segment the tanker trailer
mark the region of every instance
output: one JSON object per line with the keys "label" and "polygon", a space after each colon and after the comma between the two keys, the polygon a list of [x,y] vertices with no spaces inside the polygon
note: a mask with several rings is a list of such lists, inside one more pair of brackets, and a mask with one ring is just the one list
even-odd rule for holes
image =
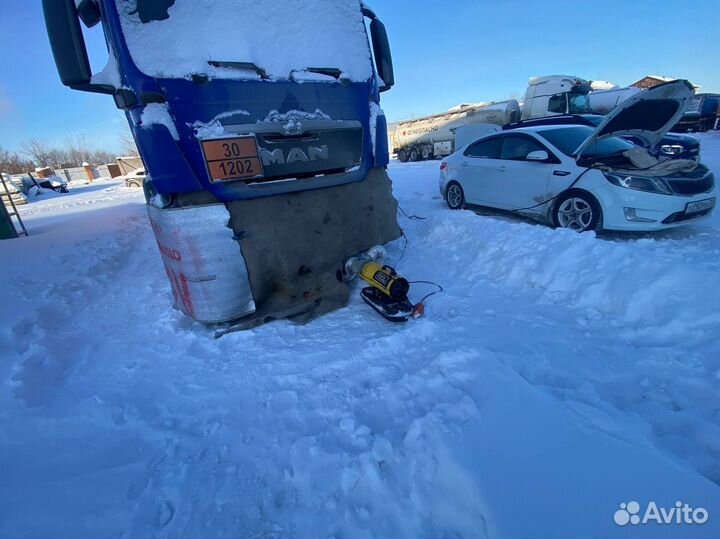
{"label": "tanker trailer", "polygon": [[516,99],[479,106],[469,106],[451,109],[450,111],[414,119],[398,123],[393,139],[393,151],[401,162],[433,159],[449,155],[455,151],[455,130],[463,126],[482,123],[493,124],[501,126],[519,120],[520,116],[520,108]]}
{"label": "tanker trailer", "polygon": [[620,103],[625,100],[642,91],[641,89],[634,87],[628,87],[624,88],[617,88],[606,90],[594,90],[588,94],[589,104],[592,113],[597,114],[606,115]]}

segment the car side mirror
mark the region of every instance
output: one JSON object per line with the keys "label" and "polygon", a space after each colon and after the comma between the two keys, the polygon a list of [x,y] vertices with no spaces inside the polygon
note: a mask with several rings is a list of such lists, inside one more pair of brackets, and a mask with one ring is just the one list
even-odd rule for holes
{"label": "car side mirror", "polygon": [[526,160],[531,161],[546,161],[550,158],[547,152],[542,150],[531,151],[526,157]]}

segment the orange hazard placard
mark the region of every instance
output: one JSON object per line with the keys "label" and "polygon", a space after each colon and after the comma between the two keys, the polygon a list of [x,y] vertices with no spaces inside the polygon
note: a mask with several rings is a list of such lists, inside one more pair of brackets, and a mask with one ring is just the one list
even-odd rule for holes
{"label": "orange hazard placard", "polygon": [[201,145],[211,181],[222,181],[260,177],[263,177],[263,168],[259,154],[256,140],[254,136],[245,136],[205,140],[201,141]]}

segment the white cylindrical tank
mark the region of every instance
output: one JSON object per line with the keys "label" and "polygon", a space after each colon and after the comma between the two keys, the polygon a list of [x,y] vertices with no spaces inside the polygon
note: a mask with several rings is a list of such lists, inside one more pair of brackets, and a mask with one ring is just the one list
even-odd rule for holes
{"label": "white cylindrical tank", "polygon": [[590,93],[588,97],[591,111],[596,114],[606,115],[621,102],[642,91],[641,89],[634,87],[627,87],[608,90],[597,90]]}
{"label": "white cylindrical tank", "polygon": [[501,126],[518,120],[520,116],[520,108],[516,99],[479,106],[468,106],[442,113],[398,123],[393,141],[395,145],[394,150],[407,149],[417,145],[432,145],[443,142],[454,142],[455,137],[454,130],[462,126],[471,124],[484,123],[496,124]]}

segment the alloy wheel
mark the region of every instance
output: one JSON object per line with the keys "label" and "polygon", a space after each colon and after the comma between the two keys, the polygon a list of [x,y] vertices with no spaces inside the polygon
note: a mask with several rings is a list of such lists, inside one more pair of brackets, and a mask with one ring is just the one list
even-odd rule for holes
{"label": "alloy wheel", "polygon": [[461,207],[463,200],[463,195],[462,188],[457,184],[453,184],[449,186],[447,193],[447,201],[449,206],[454,209]]}
{"label": "alloy wheel", "polygon": [[558,221],[560,226],[580,232],[587,230],[591,225],[593,218],[593,210],[590,204],[582,198],[572,197],[564,201],[558,209]]}

